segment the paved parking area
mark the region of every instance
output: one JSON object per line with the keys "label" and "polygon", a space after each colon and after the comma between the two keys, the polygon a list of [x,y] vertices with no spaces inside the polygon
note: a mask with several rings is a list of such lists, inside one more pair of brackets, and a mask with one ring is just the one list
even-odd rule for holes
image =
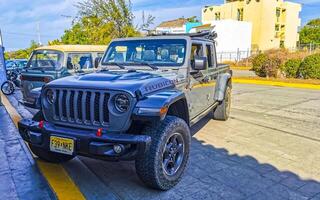
{"label": "paved parking area", "polygon": [[[125,162],[111,163],[80,157],[64,165],[66,169],[83,194],[89,199],[314,199],[320,199],[320,91],[265,86],[245,85],[234,84],[233,101],[231,119],[227,122],[221,122],[212,120],[208,117],[192,128],[193,138],[189,166],[181,183],[173,189],[167,192],[161,192],[145,188],[136,176],[133,162]],[[17,104],[16,100],[19,96],[18,94],[9,99],[23,116],[31,116],[29,112]]]}

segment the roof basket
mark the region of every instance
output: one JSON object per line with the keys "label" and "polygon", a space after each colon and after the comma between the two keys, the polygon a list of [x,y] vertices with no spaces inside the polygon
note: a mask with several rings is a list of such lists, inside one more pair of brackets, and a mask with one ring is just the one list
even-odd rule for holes
{"label": "roof basket", "polygon": [[166,33],[155,34],[153,33],[147,35],[149,36],[188,36],[192,38],[204,38],[210,40],[215,40],[217,38],[217,34],[214,30],[214,26],[211,30],[199,31],[201,32],[193,33],[178,34]]}

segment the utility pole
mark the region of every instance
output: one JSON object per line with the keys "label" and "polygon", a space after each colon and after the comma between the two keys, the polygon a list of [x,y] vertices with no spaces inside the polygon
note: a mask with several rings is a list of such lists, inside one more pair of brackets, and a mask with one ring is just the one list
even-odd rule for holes
{"label": "utility pole", "polygon": [[143,9],[142,14],[142,23],[144,27],[145,24],[145,13]]}
{"label": "utility pole", "polygon": [[1,30],[0,28],[0,44],[1,48],[3,46],[3,42]]}
{"label": "utility pole", "polygon": [[[6,79],[6,71],[4,57],[4,50],[2,37],[1,28],[0,31],[0,84],[2,84]],[[0,106],[2,105],[1,98],[1,94],[0,97]]]}
{"label": "utility pole", "polygon": [[37,22],[37,33],[38,39],[38,43],[41,47],[42,43],[41,45],[41,40],[40,27],[40,22]]}

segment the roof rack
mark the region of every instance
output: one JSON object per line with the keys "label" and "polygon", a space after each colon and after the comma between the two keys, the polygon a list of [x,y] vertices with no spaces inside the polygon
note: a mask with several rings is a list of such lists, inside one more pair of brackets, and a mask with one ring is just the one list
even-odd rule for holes
{"label": "roof rack", "polygon": [[188,36],[192,38],[204,38],[210,40],[215,40],[217,38],[217,34],[214,30],[213,28],[210,30],[206,31],[202,31],[195,33],[188,33],[180,34],[164,33],[157,34],[153,33],[147,35],[149,36]]}

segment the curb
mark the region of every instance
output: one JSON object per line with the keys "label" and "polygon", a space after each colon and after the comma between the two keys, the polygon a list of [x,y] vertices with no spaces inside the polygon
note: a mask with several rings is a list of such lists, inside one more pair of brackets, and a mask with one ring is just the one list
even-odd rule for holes
{"label": "curb", "polygon": [[264,85],[272,86],[285,87],[293,88],[306,89],[316,90],[320,90],[320,85],[311,84],[297,83],[289,83],[277,81],[261,80],[242,79],[240,79],[242,78],[234,78],[232,79],[233,83],[247,84]]}
{"label": "curb", "polygon": [[[56,195],[57,199],[80,200],[84,200],[85,198],[76,184],[75,184],[62,165],[49,163],[36,159],[35,155],[30,150],[28,145],[26,144],[27,149],[29,150],[32,155],[33,159],[41,173],[48,183],[54,194]],[[2,99],[2,103],[7,111],[16,128],[18,128],[18,123],[22,118],[15,108],[11,104],[7,97],[0,92],[0,98]]]}

